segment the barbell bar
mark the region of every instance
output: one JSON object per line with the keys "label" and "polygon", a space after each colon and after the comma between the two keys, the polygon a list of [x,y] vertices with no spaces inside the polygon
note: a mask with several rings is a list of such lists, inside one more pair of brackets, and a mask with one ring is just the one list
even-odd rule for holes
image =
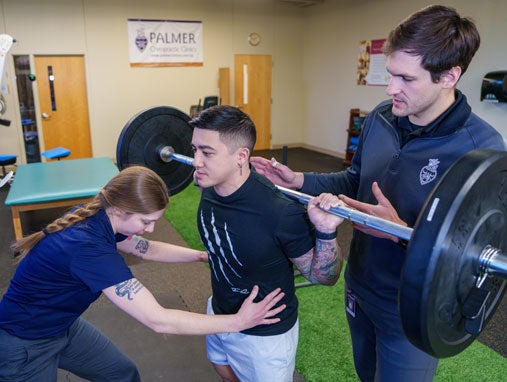
{"label": "barbell bar", "polygon": [[[328,211],[343,218],[390,234],[409,242],[401,276],[399,292],[399,308],[403,329],[407,337],[415,346],[437,358],[449,357],[459,353],[472,343],[488,322],[500,303],[507,288],[507,257],[503,251],[507,246],[507,153],[493,150],[474,150],[454,163],[440,179],[427,198],[413,228],[407,227],[345,207],[336,207]],[[117,143],[117,162],[120,169],[133,165],[142,165],[152,169],[165,181],[171,194],[176,194],[188,186],[193,180],[193,163],[191,147],[192,128],[189,124],[190,117],[176,108],[164,106],[147,108],[132,117],[123,128]],[[304,204],[308,203],[312,196],[278,186],[280,191]]]}
{"label": "barbell bar", "polygon": [[[405,240],[409,240],[412,234],[413,230],[412,228],[403,226],[353,209],[343,206],[337,206],[325,211],[351,221],[388,233]],[[169,146],[164,146],[159,152],[161,160],[167,163],[174,160],[189,166],[193,166],[193,158],[175,153],[173,148]],[[286,188],[281,186],[275,185],[277,188],[285,194],[297,200],[306,206],[312,197],[310,195]]]}
{"label": "barbell bar", "polygon": [[[350,221],[390,234],[402,239],[409,241],[412,236],[414,229],[377,217],[343,206],[337,206],[324,211]],[[487,246],[481,253],[480,258],[480,271],[481,275],[496,275],[507,279],[507,256],[491,246]],[[167,146],[159,150],[160,159],[167,163],[174,160],[189,166],[193,166],[193,158],[175,153],[173,147]],[[302,205],[307,205],[313,196],[287,188],[276,185],[274,186],[288,196],[298,200]]]}

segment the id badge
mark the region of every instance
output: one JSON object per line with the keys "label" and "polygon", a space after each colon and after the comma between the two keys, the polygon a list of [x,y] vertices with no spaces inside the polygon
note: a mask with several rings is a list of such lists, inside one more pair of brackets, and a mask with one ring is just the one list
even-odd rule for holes
{"label": "id badge", "polygon": [[355,297],[350,289],[347,289],[346,293],[346,297],[345,306],[347,312],[353,317],[355,317],[356,302],[356,298]]}

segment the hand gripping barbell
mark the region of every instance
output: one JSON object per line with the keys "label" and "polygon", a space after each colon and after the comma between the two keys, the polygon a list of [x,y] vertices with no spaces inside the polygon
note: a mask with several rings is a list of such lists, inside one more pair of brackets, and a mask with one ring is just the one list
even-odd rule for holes
{"label": "hand gripping barbell", "polygon": [[[427,199],[413,229],[345,207],[334,207],[329,212],[352,221],[390,234],[409,241],[406,258],[403,268],[399,293],[399,308],[404,332],[412,343],[427,353],[439,358],[456,355],[470,345],[484,328],[498,306],[506,290],[507,276],[507,256],[502,252],[507,246],[507,153],[493,150],[475,150],[461,158],[444,174]],[[191,148],[192,128],[189,124],[190,117],[177,109],[169,107],[153,107],[139,113],[129,120],[121,132],[117,146],[117,162],[120,169],[133,165],[143,165],[157,172],[167,184],[171,194],[179,193],[193,181],[192,153]],[[308,203],[312,196],[281,187],[277,187],[285,194],[304,204]]]}

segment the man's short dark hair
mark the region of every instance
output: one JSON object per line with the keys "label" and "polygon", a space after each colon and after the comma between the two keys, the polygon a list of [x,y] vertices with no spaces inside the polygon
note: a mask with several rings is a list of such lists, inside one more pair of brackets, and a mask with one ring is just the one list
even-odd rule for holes
{"label": "man's short dark hair", "polygon": [[207,130],[217,131],[221,140],[228,148],[231,153],[241,147],[246,147],[252,153],[256,140],[256,129],[254,123],[248,115],[236,107],[224,105],[218,105],[203,110],[198,116],[189,122],[192,127]]}
{"label": "man's short dark hair", "polygon": [[397,51],[402,51],[422,58],[421,63],[422,67],[430,72],[434,82],[438,82],[442,74],[453,67],[457,66],[461,67],[462,74],[466,71],[480,44],[480,35],[473,21],[468,18],[462,18],[454,8],[438,5],[433,5],[424,8],[410,16],[390,32],[383,49],[384,54],[389,55]]}

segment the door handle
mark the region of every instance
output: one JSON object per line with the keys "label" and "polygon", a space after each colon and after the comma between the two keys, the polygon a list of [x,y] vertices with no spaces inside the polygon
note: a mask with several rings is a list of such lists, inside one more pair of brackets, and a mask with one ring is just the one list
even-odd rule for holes
{"label": "door handle", "polygon": [[51,116],[46,113],[42,113],[42,115],[41,115],[43,119],[49,119],[50,117]]}

